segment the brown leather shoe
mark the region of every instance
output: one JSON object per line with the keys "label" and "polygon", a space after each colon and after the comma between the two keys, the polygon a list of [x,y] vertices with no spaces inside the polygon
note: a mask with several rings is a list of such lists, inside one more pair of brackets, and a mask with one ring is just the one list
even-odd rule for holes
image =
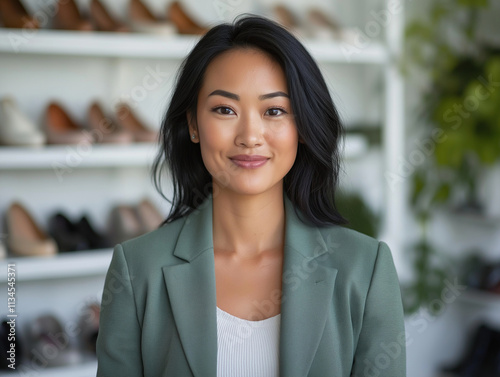
{"label": "brown leather shoe", "polygon": [[90,106],[88,112],[88,122],[92,132],[94,142],[103,143],[118,143],[122,144],[131,143],[134,139],[133,134],[129,131],[123,129],[115,122],[110,117],[106,117],[101,107],[98,102],[94,101]]}
{"label": "brown leather shoe", "polygon": [[148,128],[139,120],[133,112],[129,105],[122,102],[117,105],[116,110],[116,118],[118,123],[123,129],[127,130],[132,133],[136,142],[156,142],[158,137],[158,132]]}
{"label": "brown leather shoe", "polygon": [[36,223],[32,216],[28,212],[19,202],[14,202],[9,207],[6,214],[7,243],[8,248],[13,256],[51,256],[57,254],[57,246],[54,240],[46,235]]}
{"label": "brown leather shoe", "polygon": [[9,28],[22,28],[35,29],[39,28],[39,23],[31,16],[28,13],[20,0],[0,0],[0,20],[4,27]]}
{"label": "brown leather shoe", "polygon": [[154,33],[156,34],[169,35],[175,34],[176,29],[173,23],[160,19],[154,15],[144,3],[140,0],[131,0],[129,4],[129,14],[130,24],[133,30],[137,32]]}
{"label": "brown leather shoe", "polygon": [[208,29],[203,27],[199,25],[189,17],[183,9],[178,1],[173,1],[168,8],[168,18],[176,25],[177,29],[180,34],[205,34]]}
{"label": "brown leather shoe", "polygon": [[86,20],[82,17],[78,7],[74,0],[59,0],[56,13],[53,20],[53,27],[57,29],[88,31],[93,30],[93,27],[90,21]]}
{"label": "brown leather shoe", "polygon": [[98,0],[92,0],[90,4],[90,14],[91,18],[96,30],[102,31],[113,32],[126,32],[130,31],[129,28],[122,23],[114,19],[109,13],[102,3]]}
{"label": "brown leather shoe", "polygon": [[45,119],[47,138],[47,142],[50,144],[77,144],[82,143],[87,144],[92,142],[92,136],[87,130],[87,132],[75,122],[70,117],[60,104],[53,102],[49,104],[46,110]]}

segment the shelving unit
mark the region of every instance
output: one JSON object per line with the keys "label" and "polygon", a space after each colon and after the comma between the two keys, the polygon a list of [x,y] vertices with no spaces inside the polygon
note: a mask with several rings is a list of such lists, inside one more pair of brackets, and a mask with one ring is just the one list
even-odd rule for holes
{"label": "shelving unit", "polygon": [[[114,100],[141,80],[137,72],[149,65],[164,64],[166,70],[173,73],[186,55],[198,40],[197,36],[159,36],[140,34],[121,34],[97,32],[76,32],[49,30],[40,30],[27,34],[22,30],[0,28],[0,59],[5,57],[9,67],[16,69],[39,69],[37,64],[52,71],[45,77],[35,77],[37,85],[17,87],[17,81],[0,72],[0,81],[8,82],[0,91],[0,95],[15,91],[14,95],[25,100],[25,108],[38,107],[55,93],[63,98],[77,113],[88,101],[85,97],[99,97]],[[43,203],[48,186],[53,185],[54,192],[61,190],[75,194],[62,197],[59,206],[70,207],[75,201],[96,197],[95,201],[84,200],[92,206],[101,207],[106,200],[99,200],[102,190],[114,193],[122,200],[132,200],[150,192],[145,183],[138,182],[139,172],[148,170],[156,152],[156,146],[152,144],[106,145],[92,144],[90,150],[77,151],[78,146],[45,146],[37,148],[0,147],[0,179],[45,180],[40,194],[34,198],[27,194],[27,190],[21,189],[19,194],[35,207],[35,200]],[[383,171],[397,171],[397,161],[402,154],[404,143],[404,124],[402,80],[399,76],[395,62],[400,50],[402,27],[401,17],[394,17],[385,30],[388,38],[380,42],[374,41],[351,56],[347,56],[344,42],[304,39],[303,43],[320,65],[340,67],[350,72],[373,67],[380,72],[384,90],[380,95],[384,100],[380,118],[383,151],[381,155]],[[16,263],[19,281],[23,286],[23,300],[29,300],[29,295],[40,284],[58,288],[64,284],[67,292],[79,287],[81,278],[90,278],[101,285],[113,252],[108,249],[62,254],[48,258],[10,258],[0,262],[0,287],[2,291],[6,281],[6,263],[12,261]],[[404,184],[391,189],[382,177],[375,185],[382,185],[385,199],[382,238],[390,244],[397,266],[401,247],[401,233],[404,215]],[[40,371],[40,376],[60,376],[83,377],[95,376],[96,362],[90,362],[82,365]],[[348,133],[345,140],[344,155],[347,160],[353,160],[363,156],[369,149],[367,141],[363,136]],[[164,102],[171,80],[165,79],[160,85],[160,92],[148,92],[148,98],[142,103]],[[68,166],[73,171],[60,183],[50,171],[60,165]],[[0,188],[0,210],[6,207],[15,195]],[[92,92],[74,93],[71,85],[81,85]],[[43,218],[47,211],[41,203],[35,211],[39,218]],[[64,83],[53,90],[50,86],[54,77]],[[356,75],[359,93],[365,94],[365,89]],[[77,162],[67,160],[75,151],[80,157]],[[40,111],[33,109],[32,118],[39,118]],[[92,171],[98,178],[89,178]],[[97,292],[85,292],[82,296]],[[101,208],[96,213],[106,212]]]}
{"label": "shelving unit", "polygon": [[[140,34],[126,34],[102,32],[79,32],[48,30],[40,30],[23,38],[24,30],[14,29],[10,30],[0,29],[0,53],[40,54],[49,55],[69,55],[107,57],[168,59],[183,59],[199,39],[199,37],[182,35],[168,36],[160,36]],[[385,64],[389,56],[385,47],[380,43],[374,42],[348,58],[345,51],[344,42],[304,39],[303,42],[314,57],[319,61],[342,63]]]}

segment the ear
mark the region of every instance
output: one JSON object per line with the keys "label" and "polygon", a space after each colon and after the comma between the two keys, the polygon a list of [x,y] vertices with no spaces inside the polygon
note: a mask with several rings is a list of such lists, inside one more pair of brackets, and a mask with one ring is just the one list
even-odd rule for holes
{"label": "ear", "polygon": [[195,117],[191,112],[187,112],[186,114],[189,132],[189,137],[192,142],[197,143],[199,142],[198,131],[198,130]]}

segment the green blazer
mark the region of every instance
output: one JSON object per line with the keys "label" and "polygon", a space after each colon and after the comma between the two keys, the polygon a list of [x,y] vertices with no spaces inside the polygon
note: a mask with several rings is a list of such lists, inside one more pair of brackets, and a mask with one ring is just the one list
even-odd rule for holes
{"label": "green blazer", "polygon": [[[281,377],[329,377],[364,376],[405,377],[406,363],[404,321],[399,284],[389,248],[386,244],[354,231],[338,226],[320,228],[304,224],[296,214],[292,202],[285,196],[286,223],[283,267],[279,364]],[[102,297],[99,332],[97,341],[98,377],[216,377],[217,355],[216,293],[212,230],[212,199],[210,195],[197,210],[154,231],[116,246],[106,277]]]}

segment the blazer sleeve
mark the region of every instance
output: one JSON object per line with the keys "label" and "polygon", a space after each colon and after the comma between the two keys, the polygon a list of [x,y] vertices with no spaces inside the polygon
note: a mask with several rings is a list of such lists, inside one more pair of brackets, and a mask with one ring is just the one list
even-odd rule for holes
{"label": "blazer sleeve", "polygon": [[98,366],[96,377],[143,377],[143,371],[140,343],[141,330],[137,314],[130,274],[123,250],[121,245],[117,245],[114,250],[110,265],[106,275],[102,297],[100,317],[99,330],[96,347]]}
{"label": "blazer sleeve", "polygon": [[365,376],[404,377],[406,373],[406,342],[402,301],[398,278],[389,247],[383,242],[379,242],[378,249],[370,284],[366,299],[362,326],[355,354],[351,376],[360,377]]}

